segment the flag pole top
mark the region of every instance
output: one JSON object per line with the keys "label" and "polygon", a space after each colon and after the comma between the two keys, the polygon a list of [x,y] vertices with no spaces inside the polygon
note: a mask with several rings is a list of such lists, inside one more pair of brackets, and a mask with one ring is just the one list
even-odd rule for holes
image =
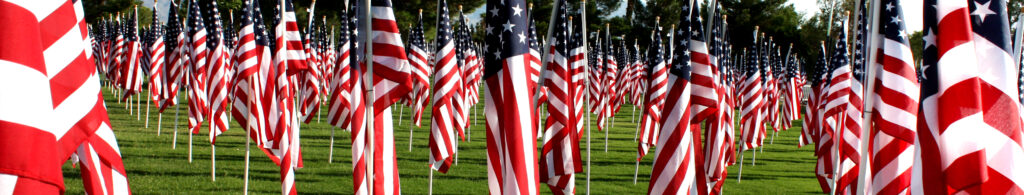
{"label": "flag pole top", "polygon": [[674,29],[676,26],[676,24],[671,24],[671,28]]}
{"label": "flag pole top", "polygon": [[573,16],[568,16],[568,20],[571,21],[573,20]]}
{"label": "flag pole top", "polygon": [[727,15],[722,15],[722,17],[723,21],[727,19]]}
{"label": "flag pole top", "polygon": [[528,4],[528,8],[529,10],[533,10],[533,5],[534,5],[532,2]]}
{"label": "flag pole top", "polygon": [[463,9],[463,5],[461,4],[457,6],[459,7],[458,8],[461,13]]}
{"label": "flag pole top", "polygon": [[606,28],[610,28],[610,23],[605,23]]}
{"label": "flag pole top", "polygon": [[311,5],[315,4],[316,2],[316,0],[312,0]]}
{"label": "flag pole top", "polygon": [[656,22],[660,22],[660,16],[656,16]]}
{"label": "flag pole top", "polygon": [[420,9],[418,10],[420,15],[422,15],[423,9]]}

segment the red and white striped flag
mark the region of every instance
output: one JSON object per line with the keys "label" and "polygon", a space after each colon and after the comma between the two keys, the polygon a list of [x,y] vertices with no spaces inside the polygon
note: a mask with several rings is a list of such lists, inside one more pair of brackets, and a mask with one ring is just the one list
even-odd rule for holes
{"label": "red and white striped flag", "polygon": [[918,120],[920,85],[917,79],[916,70],[908,38],[905,33],[905,22],[893,23],[888,19],[895,18],[903,20],[903,6],[899,0],[885,0],[883,4],[895,6],[889,9],[880,10],[881,16],[878,21],[879,29],[872,32],[878,39],[869,41],[875,41],[880,44],[880,48],[871,48],[877,52],[877,61],[867,65],[876,66],[874,90],[865,97],[873,98],[871,107],[874,111],[869,125],[873,125],[869,134],[870,169],[870,192],[874,194],[888,194],[909,193],[914,154],[916,150],[915,142]]}
{"label": "red and white striped flag", "polygon": [[44,1],[0,1],[0,29],[18,29],[0,31],[0,43],[3,47],[0,57],[0,130],[0,148],[7,152],[0,156],[0,177],[5,182],[0,182],[0,191],[16,194],[59,194],[65,191],[61,165],[75,152],[82,159],[81,174],[85,192],[91,194],[130,194],[127,177],[101,94],[101,88],[95,66],[81,1],[48,0]]}
{"label": "red and white striped flag", "polygon": [[[922,61],[921,99],[917,143],[919,150],[915,155],[912,180],[911,194],[1024,194],[1024,170],[1019,162],[1024,158],[1022,123],[1016,82],[1018,70],[1010,52],[1011,43],[1006,1],[991,1],[983,3],[976,1],[926,1],[924,8],[925,43]],[[906,32],[901,32],[902,37],[907,37]]]}
{"label": "red and white striped flag", "polygon": [[757,57],[758,43],[755,39],[755,45],[751,52],[743,51],[748,58],[747,63],[743,69],[743,79],[740,83],[738,93],[741,97],[740,102],[741,117],[740,121],[741,125],[741,139],[743,143],[742,151],[759,147],[765,135],[759,133],[759,126],[764,126],[760,116],[763,96],[762,97],[761,79]]}
{"label": "red and white striped flag", "polygon": [[[859,75],[858,71],[863,72],[852,67],[849,59],[846,38],[847,21],[844,21],[838,36],[835,48],[832,52],[832,64],[830,68],[831,78],[828,96],[829,103],[826,107],[826,115],[833,115],[838,122],[833,126],[837,134],[835,140],[839,141],[838,150],[839,158],[838,177],[832,177],[838,180],[836,194],[854,194],[858,186],[857,180],[859,173],[859,167],[861,155],[860,149],[862,110],[862,104],[861,94],[863,90]],[[834,108],[828,109],[834,104]]]}
{"label": "red and white striped flag", "polygon": [[526,38],[520,35],[527,34],[529,24],[527,14],[522,12],[527,5],[524,0],[487,0],[487,10],[493,10],[486,14],[486,26],[494,29],[484,39],[488,44],[483,77],[488,89],[485,106],[487,143],[488,175],[489,190],[491,194],[538,194],[538,175],[536,153],[537,149],[533,111],[535,104],[532,99],[534,95],[529,86],[530,74],[530,61],[531,55],[526,41],[516,41],[517,38]]}
{"label": "red and white striped flag", "polygon": [[637,161],[639,161],[647,154],[650,147],[655,145],[659,139],[660,124],[662,109],[664,105],[667,81],[666,65],[664,59],[664,49],[662,45],[661,30],[660,23],[656,21],[656,27],[652,35],[653,37],[652,45],[648,55],[648,62],[651,66],[651,74],[649,78],[646,78],[650,84],[646,94],[647,99],[643,107],[644,113],[641,119],[638,147]]}
{"label": "red and white striped flag", "polygon": [[150,56],[149,63],[150,68],[149,77],[149,91],[150,93],[149,98],[154,104],[156,108],[161,108],[162,98],[166,90],[164,74],[165,70],[165,49],[163,29],[158,17],[157,16],[159,6],[154,6],[151,28],[150,29],[150,34],[152,37],[152,42],[148,48]]}
{"label": "red and white striped flag", "polygon": [[570,40],[567,1],[557,2],[559,6],[555,18],[555,27],[553,37],[548,42],[550,60],[547,60],[545,83],[548,95],[547,109],[548,113],[543,136],[543,143],[540,159],[540,181],[545,182],[554,194],[573,194],[575,190],[575,173],[582,171],[582,163],[579,145],[580,136],[576,128],[578,123],[575,106],[579,104],[575,100],[576,94],[583,92],[578,90],[577,83],[571,79],[574,75],[572,66],[569,62],[568,55],[570,47],[574,47],[579,40]]}
{"label": "red and white striped flag", "polygon": [[691,16],[688,9],[690,2],[683,6],[681,24],[674,36],[678,39],[675,44],[675,49],[672,54],[673,63],[669,65],[668,72],[666,97],[660,121],[661,127],[658,138],[654,162],[648,194],[691,194],[698,193],[699,185],[704,185],[697,177],[705,177],[703,173],[698,171],[697,166],[701,166],[702,160],[697,158],[699,150],[697,144],[700,138],[691,128],[691,90],[690,77],[692,68],[690,64],[690,51],[682,48],[689,48],[690,41],[685,40],[690,37],[690,20],[699,19],[700,15],[696,9]]}
{"label": "red and white striped flag", "polygon": [[273,138],[263,147],[269,147],[273,158],[278,157],[282,182],[282,194],[296,194],[294,170],[302,165],[301,159],[300,134],[298,114],[295,110],[295,85],[289,77],[306,71],[310,68],[307,63],[302,45],[301,36],[298,30],[294,13],[294,8],[290,0],[280,0],[277,15],[277,25],[275,29],[275,52],[273,59],[275,70],[272,76],[273,82],[268,82],[267,89],[275,91],[269,96],[270,106],[270,127],[268,133]]}
{"label": "red and white striped flag", "polygon": [[229,80],[227,76],[230,68],[231,60],[226,43],[224,33],[221,25],[220,14],[215,1],[211,1],[210,6],[211,10],[207,20],[213,24],[211,32],[207,38],[208,44],[211,48],[207,67],[209,68],[207,74],[209,83],[206,94],[208,95],[209,104],[210,134],[210,143],[214,144],[217,136],[218,136],[228,129],[227,113],[229,88],[228,82]]}
{"label": "red and white striped flag", "polygon": [[[186,70],[189,59],[187,51],[186,32],[182,30],[182,25],[177,12],[172,12],[168,11],[167,32],[168,36],[166,42],[167,54],[166,73],[165,71],[166,83],[165,91],[163,95],[164,102],[161,105],[160,110],[161,112],[167,108],[178,104],[178,93],[181,85],[185,83],[187,74]],[[169,4],[169,10],[178,10],[177,3],[172,0]]]}
{"label": "red and white striped flag", "polygon": [[351,66],[352,62],[351,51],[351,42],[348,13],[347,8],[339,11],[341,11],[339,15],[341,21],[339,35],[339,50],[334,64],[328,64],[328,66],[334,66],[332,76],[330,83],[328,105],[328,124],[343,129],[351,130],[350,126],[353,115],[352,92]]}
{"label": "red and white striped flag", "polygon": [[241,17],[241,27],[238,32],[238,39],[234,59],[236,71],[236,84],[231,88],[232,98],[232,115],[242,128],[250,133],[250,139],[254,141],[259,148],[263,149],[268,148],[264,145],[269,139],[266,131],[269,127],[270,117],[277,115],[269,113],[271,98],[270,94],[274,89],[268,83],[272,75],[271,52],[269,47],[270,43],[263,20],[258,1],[247,0],[243,6],[243,13]]}
{"label": "red and white striped flag", "polygon": [[190,3],[186,25],[188,29],[186,52],[190,57],[188,73],[189,83],[188,81],[189,89],[188,99],[189,111],[189,128],[192,134],[198,134],[204,120],[208,114],[209,110],[207,99],[207,59],[207,31],[201,15],[200,9],[196,0],[190,0]]}
{"label": "red and white striped flag", "polygon": [[143,59],[143,46],[138,35],[138,29],[137,10],[131,14],[130,19],[125,26],[126,30],[124,35],[126,48],[125,47],[124,61],[121,62],[119,72],[120,70],[122,76],[119,81],[123,86],[125,91],[123,93],[121,98],[125,99],[142,91],[143,74],[142,65],[142,61],[147,59]]}
{"label": "red and white striped flag", "polygon": [[431,151],[429,163],[433,169],[443,173],[446,173],[452,162],[455,152],[454,146],[456,141],[456,122],[460,116],[456,116],[455,98],[461,98],[457,92],[462,85],[459,79],[462,75],[456,63],[455,38],[451,27],[446,0],[441,0],[438,9],[440,17],[439,21],[436,41],[438,50],[432,66],[437,70],[433,76],[434,81],[432,103],[431,128],[428,145]]}
{"label": "red and white striped flag", "polygon": [[423,19],[421,10],[416,26],[411,31],[409,47],[407,51],[408,57],[411,67],[413,87],[413,92],[411,97],[413,110],[412,119],[412,123],[419,127],[421,126],[422,116],[424,109],[427,105],[427,101],[430,96],[430,77],[433,72],[431,65],[431,55],[428,51],[424,35]]}

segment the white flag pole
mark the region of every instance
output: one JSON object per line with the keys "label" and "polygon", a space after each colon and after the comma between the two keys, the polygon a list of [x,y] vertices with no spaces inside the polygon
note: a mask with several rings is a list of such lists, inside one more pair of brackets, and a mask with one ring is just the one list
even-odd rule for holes
{"label": "white flag pole", "polygon": [[[587,147],[586,182],[586,189],[585,194],[589,195],[591,185],[590,181],[592,157],[591,150],[591,116],[590,112],[592,105],[587,102],[586,107],[585,114],[587,125],[585,130],[587,134]],[[586,0],[581,0],[580,6],[581,20],[581,35],[583,35],[583,49],[582,53],[584,54],[583,60],[587,60],[588,47],[587,30],[586,10]],[[584,75],[589,75],[590,69],[590,65],[584,65]],[[589,76],[584,76],[586,83],[591,83]],[[585,97],[584,100],[589,99],[590,93],[584,93]],[[559,1],[555,1],[556,7]],[[549,24],[553,24],[553,17],[552,20]],[[554,8],[551,12],[555,12]],[[555,13],[551,14],[555,16]],[[549,32],[551,29],[549,26]]]}
{"label": "white flag pole", "polygon": [[366,179],[368,186],[367,190],[368,194],[374,194],[374,180],[373,173],[375,132],[374,131],[374,100],[373,71],[374,67],[372,64],[373,60],[372,19],[372,7],[371,0],[362,0],[362,8],[364,12],[363,19],[359,21],[363,23],[363,37],[366,39],[363,45],[365,49],[364,56],[365,63],[367,67],[366,72],[361,75],[363,81],[364,89],[366,89],[365,100],[365,105],[366,109],[365,114],[366,118],[365,129],[367,137],[367,142],[366,152],[364,152],[364,157],[366,165]]}
{"label": "white flag pole", "polygon": [[[842,111],[837,119],[836,126],[837,131],[833,137],[833,144],[834,149],[832,149],[835,155],[834,161],[833,172],[834,172],[832,182],[831,194],[837,194],[837,190],[839,187],[839,183],[838,183],[843,165],[841,162],[842,160],[842,156],[839,151],[841,142],[843,128],[845,127],[846,121],[844,116],[847,116],[847,111]],[[847,27],[849,18],[849,12],[846,12],[844,16],[842,25],[840,28],[843,32],[847,31]],[[850,67],[848,63],[846,67]],[[845,39],[840,41],[846,41]]]}
{"label": "white flag pole", "polygon": [[[881,9],[879,0],[872,0],[871,7],[869,11],[870,17],[868,31],[866,39],[869,46],[867,49],[868,54],[865,65],[866,65],[865,93],[863,105],[864,110],[863,115],[864,116],[861,135],[861,155],[860,168],[859,172],[857,194],[866,194],[872,187],[868,184],[873,175],[867,170],[871,170],[871,153],[869,145],[871,142],[870,129],[873,112],[873,106],[874,98],[872,98],[874,89],[874,82],[876,75],[877,66],[871,63],[866,62],[875,62],[878,58],[878,52],[875,48],[879,48],[879,42],[874,40],[880,38],[877,30],[879,26],[880,13],[877,11]],[[1018,42],[1020,39],[1022,31],[1018,28],[1017,32]],[[1020,49],[1020,44],[1016,44],[1017,48]],[[1019,55],[1019,51],[1014,53]],[[1015,60],[1019,60],[1018,56]],[[859,10],[857,13],[861,13]]]}
{"label": "white flag pole", "polygon": [[146,115],[145,113],[146,118],[145,123],[145,128],[149,129],[148,128],[149,116],[150,110],[150,106],[152,101],[149,100],[152,99],[152,94],[148,94],[150,98],[145,100],[146,102]]}
{"label": "white flag pole", "polygon": [[331,132],[329,144],[329,153],[328,162],[329,164],[332,163],[333,159],[333,149],[335,133],[335,127],[333,126],[330,127],[331,131]]}
{"label": "white flag pole", "polygon": [[158,114],[157,131],[157,135],[159,136],[161,135],[162,123],[162,112],[159,112]]}

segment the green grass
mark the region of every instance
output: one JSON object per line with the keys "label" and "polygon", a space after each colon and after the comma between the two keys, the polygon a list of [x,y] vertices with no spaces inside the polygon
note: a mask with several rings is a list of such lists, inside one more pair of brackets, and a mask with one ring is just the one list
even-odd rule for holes
{"label": "green grass", "polygon": [[[188,162],[187,108],[183,104],[177,117],[177,149],[172,149],[173,134],[175,130],[175,108],[170,108],[164,113],[161,134],[157,134],[157,113],[155,109],[150,110],[149,128],[144,127],[145,119],[138,120],[125,109],[125,102],[118,102],[108,89],[103,88],[106,103],[133,192],[137,194],[240,194],[243,188],[245,134],[233,120],[230,129],[217,139],[216,181],[211,181],[210,147],[207,127],[193,137],[193,162]],[[820,193],[813,171],[815,161],[812,147],[796,148],[801,122],[797,121],[792,129],[780,132],[774,143],[766,146],[763,153],[757,154],[757,166],[751,166],[751,152],[746,152],[742,182],[736,182],[739,164],[729,167],[729,174],[723,189],[727,194],[777,194]],[[637,184],[633,184],[636,143],[633,138],[637,122],[630,122],[633,110],[624,105],[608,135],[608,149],[605,153],[605,132],[593,131],[591,189],[592,194],[641,194],[646,192],[651,170],[654,149],[641,163]],[[305,168],[296,171],[297,190],[304,194],[353,194],[350,135],[346,131],[335,130],[335,147],[333,163],[328,163],[328,148],[331,130],[325,119],[303,126],[301,138]],[[480,120],[474,120],[469,133],[470,139],[460,143],[458,161],[447,174],[435,173],[434,194],[486,194],[487,190],[485,146],[483,130],[483,104],[475,108]],[[427,140],[429,129],[429,112],[424,114],[423,127],[413,129],[413,149],[408,151],[410,109],[395,105],[395,117],[400,109],[404,111],[402,123],[395,125],[395,140],[402,190],[405,194],[426,194],[428,189]],[[255,194],[280,194],[279,169],[261,152],[254,148],[251,153],[249,191]],[[68,163],[63,168],[67,192],[71,194],[83,194],[79,171]],[[579,173],[576,180],[577,192],[582,195],[585,191],[585,173]],[[551,193],[545,184],[540,184],[542,193]],[[580,149],[586,150],[585,137]],[[143,118],[146,109],[143,104]],[[582,151],[585,160],[587,153]]]}

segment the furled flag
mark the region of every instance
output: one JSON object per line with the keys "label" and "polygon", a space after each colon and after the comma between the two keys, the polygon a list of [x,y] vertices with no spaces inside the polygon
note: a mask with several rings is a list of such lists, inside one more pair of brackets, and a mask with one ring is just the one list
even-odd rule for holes
{"label": "furled flag", "polygon": [[426,46],[426,42],[424,36],[424,28],[423,23],[422,10],[420,10],[418,19],[410,34],[410,43],[407,49],[408,58],[411,66],[413,89],[411,96],[413,110],[412,119],[412,123],[420,128],[424,108],[427,104],[427,100],[430,96],[430,76],[433,71],[429,60],[431,57]]}
{"label": "furled flag", "polygon": [[[467,68],[470,64],[467,64],[468,52],[467,48],[468,42],[467,37],[463,36],[463,30],[461,27],[465,26],[464,20],[459,19],[458,23],[460,27],[455,29],[452,33],[455,53],[456,67],[458,74],[454,77],[453,86],[454,94],[451,99],[451,110],[454,123],[453,122],[454,129],[458,136],[463,140],[465,139],[465,131],[464,131],[468,121],[468,106],[466,101],[468,89],[466,81],[470,79],[467,72]],[[438,42],[437,48],[441,48],[443,43],[444,42]],[[435,93],[437,93],[438,89],[435,88]],[[457,153],[457,145],[455,149]]]}
{"label": "furled flag", "polygon": [[[163,96],[164,102],[160,108],[161,112],[167,108],[178,104],[178,93],[181,85],[185,83],[187,74],[186,70],[189,59],[187,51],[188,45],[186,42],[186,31],[183,31],[181,22],[176,11],[168,11],[167,22],[167,32],[165,36],[167,52],[166,75],[166,90]],[[177,2],[171,0],[168,10],[178,10]]]}
{"label": "furled flag", "polygon": [[190,57],[188,73],[189,81],[188,101],[189,109],[189,127],[191,134],[198,134],[202,123],[208,114],[207,91],[207,74],[206,70],[207,66],[207,32],[197,0],[190,0],[187,22],[188,34],[186,44],[190,44],[186,48]]}
{"label": "furled flag", "polygon": [[0,3],[0,29],[8,29],[0,31],[0,43],[3,47],[0,58],[0,109],[0,148],[6,152],[0,156],[0,178],[4,178],[0,190],[9,194],[60,194],[65,192],[61,165],[75,153],[80,157],[83,192],[90,194],[130,194],[129,183],[115,137],[106,110],[90,44],[82,1],[7,1]]}
{"label": "furled flag", "polygon": [[350,126],[353,115],[352,111],[353,107],[351,96],[352,91],[351,68],[351,43],[348,8],[346,7],[339,12],[340,26],[338,45],[338,50],[334,64],[328,64],[328,66],[334,66],[332,76],[330,83],[328,102],[329,106],[328,117],[328,123],[333,126],[338,128],[351,130]]}
{"label": "furled flag", "polygon": [[568,58],[569,48],[575,40],[570,40],[567,2],[563,0],[556,3],[558,6],[555,17],[555,27],[552,39],[548,40],[550,49],[545,76],[545,84],[548,90],[547,116],[540,159],[540,181],[545,182],[554,194],[573,194],[575,190],[575,173],[582,171],[582,162],[580,154],[579,142],[580,138],[576,129],[577,124],[575,94],[578,93],[576,83],[572,79],[573,73]]}
{"label": "furled flag", "polygon": [[[675,43],[677,48],[672,54],[673,63],[669,65],[666,97],[660,121],[661,127],[658,138],[654,162],[648,194],[696,194],[700,185],[707,185],[697,177],[704,177],[704,173],[699,173],[697,167],[701,162],[699,158],[695,158],[698,154],[697,142],[700,138],[691,131],[690,119],[691,91],[690,77],[691,73],[690,50],[681,48],[690,48],[691,41],[685,39],[690,36],[690,25],[680,25],[677,30]],[[692,4],[685,2],[683,8],[681,22],[685,24],[696,18],[701,17],[695,8],[692,16],[686,9]],[[694,34],[691,36],[703,36]]]}
{"label": "furled flag", "polygon": [[[865,64],[869,66],[876,66],[875,71],[874,90],[864,97],[873,98],[872,105],[864,105],[873,108],[870,124],[871,130],[868,135],[869,140],[870,164],[870,188],[872,194],[893,194],[909,192],[912,172],[914,154],[916,150],[915,142],[918,120],[918,106],[920,90],[912,53],[904,22],[902,3],[898,0],[885,0],[882,4],[894,6],[890,8],[877,10],[881,13],[878,23],[878,29],[870,32],[878,37],[876,41],[880,47],[872,50],[877,51],[877,63]],[[891,19],[896,18],[895,23]]]}
{"label": "furled flag", "polygon": [[158,17],[157,16],[159,6],[154,6],[153,14],[151,18],[153,19],[150,29],[151,31],[149,34],[152,40],[149,49],[150,58],[149,59],[150,68],[149,75],[149,89],[150,93],[149,98],[154,104],[156,108],[161,108],[162,99],[167,87],[164,76],[165,66],[165,49],[163,29]]}
{"label": "furled flag", "polygon": [[645,78],[649,84],[649,88],[646,90],[647,97],[643,107],[644,113],[641,119],[638,147],[637,161],[639,161],[647,154],[650,147],[655,145],[659,140],[660,125],[662,110],[664,105],[667,81],[666,65],[664,59],[664,47],[662,47],[661,29],[660,22],[656,21],[655,29],[652,35],[653,39],[651,48],[647,57],[649,73],[649,77]]}
{"label": "furled flag", "polygon": [[488,33],[485,40],[488,44],[486,51],[483,77],[488,89],[485,109],[486,117],[488,177],[489,191],[493,194],[538,194],[538,182],[536,132],[532,123],[535,104],[532,100],[534,92],[529,90],[530,53],[528,45],[525,40],[529,24],[527,14],[522,12],[527,5],[524,0],[487,0],[486,18]]}
{"label": "furled flag", "polygon": [[[915,163],[912,171],[911,194],[1024,194],[1024,173],[1020,159],[1024,159],[1022,124],[1017,96],[1016,75],[1017,69],[1009,52],[1011,43],[1006,1],[996,0],[982,3],[978,1],[941,1],[927,0],[924,4],[924,26],[923,79],[921,83],[921,105],[919,109],[917,143],[920,152],[915,152]],[[908,37],[906,32],[899,32],[903,38]]]}
{"label": "furled flag", "polygon": [[126,43],[125,53],[123,57],[124,61],[121,62],[119,72],[120,70],[122,76],[119,81],[123,86],[124,91],[121,98],[123,100],[142,91],[143,74],[142,65],[143,58],[142,54],[144,49],[138,34],[138,13],[136,11],[131,14],[130,18],[125,26],[125,45]]}
{"label": "furled flag", "polygon": [[[571,76],[571,82],[574,87],[571,102],[575,103],[572,107],[575,109],[572,115],[575,119],[570,118],[569,120],[575,120],[576,130],[577,136],[581,138],[584,132],[584,128],[588,123],[582,122],[587,112],[584,105],[585,100],[584,98],[587,92],[587,83],[585,83],[587,61],[586,50],[584,43],[584,36],[582,20],[578,23],[574,23],[573,18],[569,16],[569,23],[571,38],[568,38],[568,49],[567,64],[569,64]],[[531,33],[535,35],[536,29],[533,29]],[[583,10],[579,10],[581,15]],[[532,39],[533,44],[536,40]]]}
{"label": "furled flag", "polygon": [[275,70],[268,82],[267,88],[274,91],[267,101],[271,101],[270,110],[270,124],[267,133],[274,137],[263,147],[269,147],[272,158],[278,158],[280,167],[281,185],[282,194],[296,194],[294,170],[302,166],[301,158],[300,137],[298,114],[295,109],[295,88],[297,83],[293,83],[289,77],[308,71],[309,67],[305,58],[305,51],[303,50],[301,36],[298,29],[293,6],[291,0],[280,0],[278,5],[277,19],[275,30],[275,52],[273,59]]}
{"label": "furled flag", "polygon": [[460,116],[456,115],[455,98],[460,98],[457,92],[462,85],[460,81],[461,75],[457,63],[455,48],[455,41],[451,28],[446,0],[441,0],[438,9],[440,18],[437,25],[437,36],[436,41],[438,49],[433,64],[437,71],[433,75],[434,81],[432,103],[431,128],[428,145],[431,150],[429,163],[433,169],[445,174],[451,165],[454,154],[454,149],[457,122]]}
{"label": "furled flag", "polygon": [[351,143],[353,178],[354,194],[359,195],[368,195],[370,189],[368,180],[373,176],[367,174],[367,162],[366,158],[375,156],[368,155],[368,150],[366,121],[367,117],[366,110],[366,98],[364,94],[367,87],[365,86],[362,77],[365,69],[364,62],[361,56],[365,51],[360,49],[365,45],[364,39],[359,37],[360,34],[358,26],[362,25],[359,18],[363,17],[357,9],[366,9],[360,6],[361,1],[349,1],[348,12],[350,21],[348,22],[352,33],[350,33],[350,43],[352,50],[350,50],[350,74],[351,79],[348,84],[351,92],[350,101],[351,105],[349,130],[351,131]]}
{"label": "furled flag", "polygon": [[208,116],[211,124],[210,129],[210,143],[214,144],[217,136],[218,136],[228,129],[227,113],[229,88],[227,76],[230,68],[231,58],[228,52],[229,49],[225,43],[223,30],[221,20],[216,1],[211,1],[209,6],[210,10],[206,20],[210,25],[210,33],[207,39],[207,45],[209,49],[208,57],[207,72],[208,80],[207,92],[209,104]]}

